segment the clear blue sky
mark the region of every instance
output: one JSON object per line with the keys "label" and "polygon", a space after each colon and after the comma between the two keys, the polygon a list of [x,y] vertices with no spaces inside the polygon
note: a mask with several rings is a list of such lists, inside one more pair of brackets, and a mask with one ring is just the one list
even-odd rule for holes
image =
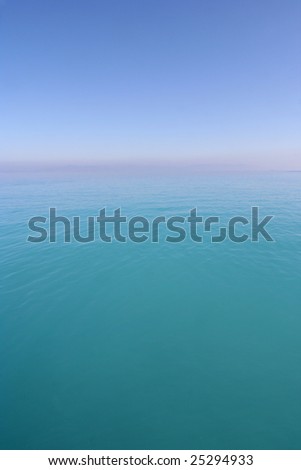
{"label": "clear blue sky", "polygon": [[5,0],[0,0],[0,161],[47,162],[157,161],[161,159],[171,162],[194,161],[222,166],[242,164],[275,168],[301,169],[301,0]]}

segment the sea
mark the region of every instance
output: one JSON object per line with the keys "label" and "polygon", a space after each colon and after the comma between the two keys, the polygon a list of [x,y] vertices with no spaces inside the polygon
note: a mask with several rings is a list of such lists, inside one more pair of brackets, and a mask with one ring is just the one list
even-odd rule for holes
{"label": "sea", "polygon": [[[3,171],[0,176],[1,222],[0,407],[0,449],[300,449],[301,431],[301,172],[199,171],[125,171],[117,170]],[[83,234],[87,229],[87,217],[96,217],[104,207],[110,216],[118,207],[126,218],[143,217],[150,222],[157,217],[187,217],[194,207],[202,218],[220,217],[220,226],[226,227],[232,217],[243,217],[250,220],[252,207],[259,208],[260,220],[269,215],[274,216],[266,227],[272,239],[268,241],[260,233],[257,241],[251,239],[250,224],[237,223],[236,234],[249,233],[248,240],[236,242],[227,237],[221,242],[212,242],[211,234],[198,228],[203,237],[202,243],[192,240],[188,229],[184,241],[166,241],[167,227],[159,226],[159,240],[132,241],[127,235],[125,241],[103,242],[97,231],[93,241],[79,242],[72,235],[70,242],[65,241],[62,222],[57,224],[57,240],[50,243],[48,230],[45,241],[31,242],[27,238],[40,235],[29,228],[29,220],[35,217],[45,217],[36,225],[48,228],[49,208],[55,208],[58,216],[79,217]],[[212,224],[212,231],[218,235],[218,224]],[[126,235],[128,223],[122,227]]]}

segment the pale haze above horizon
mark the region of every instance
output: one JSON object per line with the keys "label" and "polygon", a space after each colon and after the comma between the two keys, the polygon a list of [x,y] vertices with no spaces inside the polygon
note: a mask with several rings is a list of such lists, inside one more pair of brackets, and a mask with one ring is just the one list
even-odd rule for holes
{"label": "pale haze above horizon", "polygon": [[67,164],[81,165],[98,164],[156,164],[164,162],[168,165],[190,164],[221,168],[253,168],[301,170],[301,2],[297,0],[218,0],[65,0],[61,1],[39,0],[0,1],[0,97],[1,103],[0,126],[0,164],[32,165]]}

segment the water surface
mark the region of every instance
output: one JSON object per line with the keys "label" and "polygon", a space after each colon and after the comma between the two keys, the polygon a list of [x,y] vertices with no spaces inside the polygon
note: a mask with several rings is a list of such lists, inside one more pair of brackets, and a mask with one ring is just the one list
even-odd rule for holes
{"label": "water surface", "polygon": [[[176,175],[137,175],[69,174],[27,175],[6,173],[1,176],[1,321],[0,338],[1,360],[0,448],[12,449],[298,449],[301,441],[301,298],[301,228],[300,195],[301,173]],[[276,242],[243,243],[197,244],[187,239],[182,243],[104,243],[99,240],[89,244],[69,243],[28,243],[27,220],[34,215],[48,215],[48,207],[56,207],[61,215],[97,215],[99,208],[107,207],[108,212],[118,207],[128,216],[140,214],[150,218],[162,215],[185,215],[195,206],[202,215],[221,215],[224,220],[236,215],[250,216],[250,206],[259,206],[263,215],[275,215],[269,229]]]}

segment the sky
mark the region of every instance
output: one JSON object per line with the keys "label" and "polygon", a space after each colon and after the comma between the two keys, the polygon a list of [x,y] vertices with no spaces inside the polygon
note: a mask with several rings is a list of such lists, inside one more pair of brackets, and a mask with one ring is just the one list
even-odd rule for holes
{"label": "sky", "polygon": [[0,163],[13,162],[28,164],[52,164],[129,163],[178,165],[187,162],[220,167],[246,167],[295,170],[301,170],[301,0],[4,0],[0,0]]}

